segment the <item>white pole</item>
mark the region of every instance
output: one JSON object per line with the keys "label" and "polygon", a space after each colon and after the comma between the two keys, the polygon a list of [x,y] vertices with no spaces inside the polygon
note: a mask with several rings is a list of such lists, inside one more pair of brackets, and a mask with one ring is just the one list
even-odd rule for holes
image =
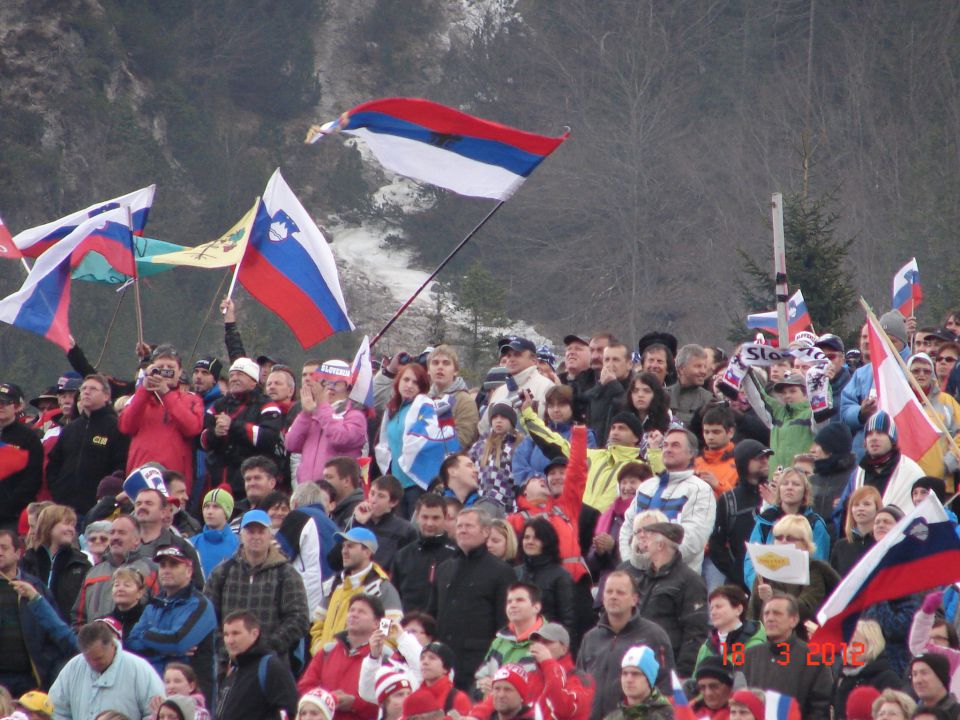
{"label": "white pole", "polygon": [[786,266],[783,215],[783,201],[781,193],[774,193],[771,198],[772,217],[774,244],[775,286],[779,347],[786,348],[789,343],[789,337],[787,311],[788,289]]}

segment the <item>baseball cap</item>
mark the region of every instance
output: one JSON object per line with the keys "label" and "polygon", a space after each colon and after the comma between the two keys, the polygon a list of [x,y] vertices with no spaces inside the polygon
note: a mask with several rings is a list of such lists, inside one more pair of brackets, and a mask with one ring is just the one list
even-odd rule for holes
{"label": "baseball cap", "polygon": [[573,343],[578,343],[589,346],[589,335],[583,334],[568,334],[563,339],[563,345],[569,345]]}
{"label": "baseball cap", "polygon": [[82,384],[83,377],[75,371],[68,371],[58,378],[57,387],[57,392],[62,392],[79,390]]}
{"label": "baseball cap", "polygon": [[806,382],[804,376],[798,372],[789,372],[782,379],[774,384],[774,388],[775,390],[782,387],[795,386],[806,387]]}
{"label": "baseball cap", "polygon": [[271,528],[271,521],[269,516],[264,510],[257,509],[247,511],[242,517],[241,524],[241,530],[251,524],[260,524],[267,528]]}
{"label": "baseball cap", "polygon": [[22,401],[23,397],[23,393],[21,389],[18,385],[11,383],[0,384],[0,396],[1,396],[8,401],[18,403]]}
{"label": "baseball cap", "polygon": [[519,352],[526,350],[534,354],[537,354],[537,347],[533,342],[526,338],[515,336],[510,336],[504,339],[499,343],[499,351],[502,356],[507,350],[511,350]]}
{"label": "baseball cap", "polygon": [[545,640],[553,642],[559,642],[568,646],[570,645],[570,639],[569,632],[563,626],[558,623],[551,622],[546,623],[537,630],[531,634],[530,638],[535,639],[539,638]]}
{"label": "baseball cap", "polygon": [[154,562],[159,563],[164,559],[172,560],[184,563],[192,563],[192,559],[179,547],[172,545],[165,545],[159,547],[152,558]]}
{"label": "baseball cap", "polygon": [[376,552],[378,548],[378,541],[375,534],[371,531],[365,528],[355,527],[346,532],[337,532],[334,536],[347,541],[357,543],[365,546],[372,552]]}
{"label": "baseball cap", "polygon": [[33,690],[26,693],[19,698],[17,702],[24,708],[33,712],[42,712],[52,717],[54,713],[54,706],[47,694],[37,690]]}
{"label": "baseball cap", "polygon": [[845,351],[843,340],[836,335],[829,332],[818,337],[814,344],[817,347],[823,349],[828,349],[843,353]]}

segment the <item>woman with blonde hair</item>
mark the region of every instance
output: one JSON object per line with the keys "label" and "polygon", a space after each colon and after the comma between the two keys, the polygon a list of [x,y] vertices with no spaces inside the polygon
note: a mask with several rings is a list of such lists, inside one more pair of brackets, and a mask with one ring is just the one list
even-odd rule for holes
{"label": "woman with blonde hair", "polygon": [[796,597],[801,619],[797,629],[799,635],[804,636],[803,623],[814,619],[821,604],[829,595],[839,582],[839,577],[827,562],[814,557],[816,547],[808,519],[800,515],[787,515],[779,520],[772,528],[772,535],[775,545],[791,545],[808,553],[809,573],[809,584],[800,585],[768,580],[758,575],[755,579],[748,608],[748,616],[754,620],[760,620],[763,603],[770,599],[776,589]]}
{"label": "woman with blonde hair", "polygon": [[871,486],[862,486],[854,491],[848,499],[846,516],[844,526],[844,536],[839,539],[832,550],[830,561],[833,568],[843,577],[875,543],[873,532],[874,519],[883,506],[881,496],[878,490]]}
{"label": "woman with blonde hair", "polygon": [[872,708],[872,717],[876,720],[909,720],[917,707],[916,703],[907,693],[891,689],[882,690],[880,695],[874,702]]}
{"label": "woman with blonde hair", "polygon": [[73,509],[63,505],[51,504],[43,509],[37,518],[36,531],[37,546],[25,552],[21,564],[23,571],[38,578],[47,585],[55,601],[55,607],[63,620],[69,623],[71,610],[78,596],[86,574],[91,565],[87,557],[75,544],[77,537],[77,515]]}
{"label": "woman with blonde hair", "polygon": [[[828,561],[830,556],[830,535],[824,519],[812,509],[812,487],[805,472],[792,465],[775,474],[770,484],[760,486],[760,493],[767,507],[757,516],[753,530],[749,539],[750,543],[773,544],[772,529],[779,520],[788,515],[798,515],[806,518],[812,531],[813,541],[816,548],[815,557],[820,560]],[[744,560],[744,580],[746,587],[753,587],[756,572],[748,553]]]}
{"label": "woman with blonde hair", "polygon": [[[857,624],[844,653],[836,659],[835,665],[842,663],[840,673],[835,682],[834,695],[835,720],[844,720],[847,698],[856,687],[868,686],[880,691],[887,689],[901,690],[906,688],[906,684],[891,668],[884,652],[886,644],[880,624],[873,620],[860,620]],[[821,646],[821,652],[832,652],[825,646]],[[827,657],[819,659],[826,664]]]}
{"label": "woman with blonde hair", "polygon": [[490,535],[487,541],[487,548],[490,553],[509,564],[514,565],[518,550],[518,539],[512,526],[506,520],[498,518],[492,521]]}

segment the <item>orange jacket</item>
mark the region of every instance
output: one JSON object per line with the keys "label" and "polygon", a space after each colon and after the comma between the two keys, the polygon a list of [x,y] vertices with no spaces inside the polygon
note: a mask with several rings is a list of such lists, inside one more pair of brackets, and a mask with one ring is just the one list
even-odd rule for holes
{"label": "orange jacket", "polygon": [[701,476],[701,471],[711,472],[717,480],[717,486],[713,488],[714,494],[718,498],[725,492],[734,488],[737,484],[738,474],[734,459],[734,444],[730,441],[726,446],[717,450],[704,449],[694,462],[695,475]]}
{"label": "orange jacket", "polygon": [[587,447],[587,427],[577,425],[571,431],[569,460],[565,471],[563,492],[558,499],[548,499],[545,503],[535,506],[522,496],[516,500],[520,511],[507,517],[520,539],[526,520],[539,515],[546,515],[558,535],[561,561],[576,583],[590,573],[581,554],[579,540],[579,520],[588,473],[586,453]]}

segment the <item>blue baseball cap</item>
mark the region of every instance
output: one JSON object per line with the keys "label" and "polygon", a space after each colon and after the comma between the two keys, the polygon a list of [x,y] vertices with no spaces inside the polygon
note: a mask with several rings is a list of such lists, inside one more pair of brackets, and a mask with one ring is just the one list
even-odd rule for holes
{"label": "blue baseball cap", "polygon": [[259,509],[255,509],[246,512],[242,518],[241,525],[241,529],[246,527],[251,524],[260,524],[269,529],[271,526],[271,521],[269,515],[264,511]]}
{"label": "blue baseball cap", "polygon": [[371,531],[365,528],[359,527],[355,527],[346,532],[336,532],[334,536],[340,538],[346,541],[357,543],[365,546],[372,552],[376,552],[378,548],[378,541],[375,534]]}

